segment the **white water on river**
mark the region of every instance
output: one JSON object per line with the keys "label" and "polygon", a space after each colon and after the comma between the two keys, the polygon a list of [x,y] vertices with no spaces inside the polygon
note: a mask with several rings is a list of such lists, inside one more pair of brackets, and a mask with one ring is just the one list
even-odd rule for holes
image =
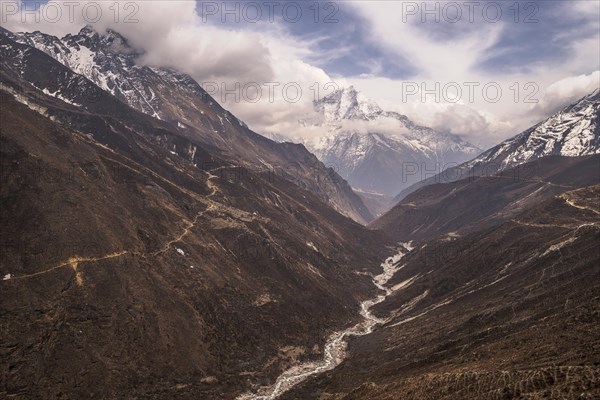
{"label": "white water on river", "polygon": [[402,243],[403,249],[396,255],[387,259],[382,263],[383,273],[373,278],[374,284],[386,293],[361,303],[360,312],[364,319],[353,327],[333,333],[325,344],[323,357],[319,360],[300,364],[292,367],[282,373],[273,385],[259,389],[257,393],[246,393],[237,397],[236,400],[274,400],[294,386],[308,378],[333,369],[341,363],[346,356],[347,338],[351,336],[363,336],[371,333],[376,325],[385,322],[372,314],[370,310],[374,306],[382,302],[393,292],[384,286],[400,268],[399,263],[402,257],[412,249],[411,243]]}

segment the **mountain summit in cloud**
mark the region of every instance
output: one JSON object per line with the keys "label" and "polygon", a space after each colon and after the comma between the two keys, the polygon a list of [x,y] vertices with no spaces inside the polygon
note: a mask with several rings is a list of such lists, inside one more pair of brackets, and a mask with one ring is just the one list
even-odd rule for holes
{"label": "mountain summit in cloud", "polygon": [[378,193],[387,196],[393,196],[414,182],[419,181],[424,173],[434,174],[448,167],[466,161],[482,151],[456,135],[442,133],[415,123],[406,116],[396,112],[384,110],[375,102],[356,90],[353,86],[337,90],[313,103],[316,115],[300,122],[309,129],[319,127],[324,131],[324,135],[313,139],[293,139],[300,141],[324,163],[333,168],[355,188],[361,191]]}
{"label": "mountain summit in cloud", "polygon": [[[165,400],[433,399],[438,400],[541,399],[600,400],[600,278],[600,113],[599,82],[600,1],[421,2],[393,1],[303,2],[90,1],[0,0],[0,300],[1,396],[14,399]],[[390,198],[402,189],[398,197],[415,190],[394,206]],[[278,132],[272,140],[256,132]]]}
{"label": "mountain summit in cloud", "polygon": [[289,144],[275,144],[250,130],[245,123],[225,109],[190,76],[170,68],[160,68],[140,65],[137,52],[128,43],[128,39],[111,29],[101,34],[89,27],[85,27],[77,34],[59,38],[39,32],[27,33],[12,33],[5,30],[4,34],[17,42],[34,47],[52,57],[66,67],[87,78],[100,88],[131,107],[157,119],[175,125],[183,135],[196,138],[208,145],[213,146],[236,157],[240,166],[257,166],[270,173],[288,177],[300,186],[309,189],[327,203],[344,214],[362,223],[371,222],[372,216],[363,203],[343,179],[328,169],[303,147]]}

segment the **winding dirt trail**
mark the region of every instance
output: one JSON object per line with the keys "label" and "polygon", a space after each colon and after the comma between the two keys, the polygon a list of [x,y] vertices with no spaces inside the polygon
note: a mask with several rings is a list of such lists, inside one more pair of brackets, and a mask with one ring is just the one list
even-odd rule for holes
{"label": "winding dirt trail", "polygon": [[30,278],[42,275],[53,271],[58,269],[67,267],[72,268],[76,275],[78,285],[82,285],[83,281],[80,272],[77,271],[78,265],[81,263],[87,263],[100,261],[113,258],[120,257],[128,253],[127,251],[121,251],[112,253],[99,257],[81,257],[77,256],[69,258],[67,261],[47,270],[42,271],[30,274],[13,277],[12,276],[11,280],[17,280]]}
{"label": "winding dirt trail", "polygon": [[[122,250],[97,257],[89,257],[73,256],[68,258],[68,260],[48,269],[30,274],[15,276],[8,274],[4,281],[17,280],[22,280],[36,277],[47,274],[62,268],[70,268],[74,271],[77,284],[83,286],[83,279],[81,271],[78,270],[79,265],[83,263],[90,263],[120,257],[126,254],[135,254],[126,250]],[[212,180],[219,177],[208,171],[204,171],[209,175],[206,183],[211,191],[203,200],[208,203],[207,208],[196,215],[192,222],[185,220],[186,226],[181,234],[169,241],[159,250],[150,255],[157,256],[168,251],[173,244],[180,241],[190,233],[200,218],[204,216],[205,214],[218,208],[221,205],[210,198],[220,192],[218,186],[213,183]],[[121,163],[118,160],[112,160]],[[145,256],[143,253],[139,255]],[[176,185],[169,181],[167,182]]]}
{"label": "winding dirt trail", "polygon": [[600,215],[600,211],[594,209],[586,206],[582,206],[577,204],[571,199],[568,198],[567,195],[564,194],[559,196],[562,200],[564,200],[566,204],[570,206],[578,209],[590,211],[598,215]]}

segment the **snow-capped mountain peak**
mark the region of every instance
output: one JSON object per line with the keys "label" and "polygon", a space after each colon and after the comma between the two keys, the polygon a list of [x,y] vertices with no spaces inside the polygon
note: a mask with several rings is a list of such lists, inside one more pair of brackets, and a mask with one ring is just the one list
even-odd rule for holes
{"label": "snow-capped mountain peak", "polygon": [[597,123],[600,112],[600,91],[597,89],[578,101],[566,107],[546,120],[490,149],[475,159],[469,162],[469,166],[484,163],[493,163],[501,170],[543,157],[551,155],[574,156],[581,156],[600,153],[600,128]]}
{"label": "snow-capped mountain peak", "polygon": [[156,118],[166,120],[176,120],[187,123],[183,116],[173,116],[172,110],[165,108],[165,102],[161,101],[159,87],[168,90],[169,87],[185,85],[185,88],[201,97],[204,93],[198,84],[190,85],[192,79],[185,75],[165,68],[155,68],[139,65],[137,61],[141,53],[134,49],[124,37],[116,31],[108,30],[100,34],[89,26],[85,26],[77,35],[69,34],[61,38],[37,32],[29,33],[16,33],[12,36],[16,41],[36,48],[44,52],[78,74],[83,75],[98,86],[134,108]]}
{"label": "snow-capped mountain peak", "polygon": [[345,88],[341,88],[315,102],[315,110],[324,115],[328,123],[338,122],[342,120],[351,120],[355,119],[364,120],[371,120],[380,115],[383,111],[375,102],[363,96],[352,86]]}
{"label": "snow-capped mountain peak", "polygon": [[[393,111],[385,111],[374,101],[356,90],[352,85],[340,89],[314,102],[314,109],[318,116],[300,121],[303,126],[309,125],[322,127],[324,131],[323,135],[315,139],[298,139],[322,161],[333,167],[356,188],[365,191],[381,193],[392,196],[421,177],[420,170],[439,170],[450,164],[460,163],[478,154],[481,150],[456,135],[445,134],[417,124],[404,115]],[[410,176],[406,173],[407,169],[420,171]]]}
{"label": "snow-capped mountain peak", "polygon": [[[102,113],[112,114],[112,110],[120,108],[119,101],[136,110],[162,121],[158,126],[167,126],[199,144],[209,146],[227,154],[242,165],[260,169],[269,168],[274,169],[276,165],[291,165],[312,163],[311,167],[306,166],[301,173],[294,175],[295,182],[313,193],[340,212],[362,223],[370,221],[372,216],[361,201],[343,179],[320,180],[320,176],[331,176],[330,172],[302,146],[274,145],[249,129],[245,124],[224,108],[199,85],[191,76],[168,67],[144,65],[139,59],[140,54],[118,33],[113,31],[95,32],[87,26],[77,34],[59,38],[41,33],[13,33],[2,30],[0,38],[4,36],[7,50],[12,49],[11,55],[19,51],[36,54],[36,58],[47,59],[40,51],[49,56],[54,62],[45,61],[62,71],[64,79],[59,82],[49,82],[53,86],[48,90],[48,83],[38,79],[37,70],[32,73],[32,84],[46,94],[67,103],[95,112],[100,109]],[[14,62],[22,69],[31,60],[21,53]],[[187,157],[193,157],[197,150],[187,147],[183,151]],[[163,136],[154,136],[150,138],[165,145]],[[114,96],[119,102],[109,102],[107,94]],[[84,94],[79,90],[82,83],[87,89]],[[314,169],[321,171],[315,179]]]}
{"label": "snow-capped mountain peak", "polygon": [[393,200],[397,203],[409,194],[424,186],[431,184],[450,181],[480,174],[491,174],[548,156],[556,156],[575,157],[591,155],[600,153],[600,129],[598,122],[600,115],[600,89],[596,89],[591,93],[569,105],[545,120],[489,149],[473,159],[453,168],[452,172],[444,174],[426,177],[423,181],[417,182],[404,190]]}

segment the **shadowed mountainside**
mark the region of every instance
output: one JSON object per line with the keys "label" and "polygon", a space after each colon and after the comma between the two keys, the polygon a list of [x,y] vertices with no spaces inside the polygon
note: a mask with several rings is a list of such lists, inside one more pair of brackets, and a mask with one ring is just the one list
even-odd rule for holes
{"label": "shadowed mountainside", "polygon": [[[25,72],[21,77],[47,93],[71,103],[93,107],[109,94],[113,100],[170,125],[171,129],[196,144],[217,148],[241,167],[274,173],[310,191],[339,212],[350,217],[363,224],[371,221],[373,217],[345,180],[324,165],[302,145],[287,143],[276,143],[254,132],[228,111],[224,109],[190,76],[171,69],[140,66],[137,62],[138,54],[118,32],[110,31],[101,35],[88,26],[75,35],[68,35],[61,39],[39,32],[15,34],[0,28],[0,36],[4,66],[16,72]],[[94,87],[88,90],[79,90],[75,86],[85,78]],[[44,54],[59,62],[53,63],[44,59]],[[58,74],[52,74],[40,65],[45,65]]]}
{"label": "shadowed mountainside", "polygon": [[402,266],[389,283],[395,292],[376,308],[377,315],[386,319],[385,324],[371,335],[355,339],[350,345],[351,356],[336,369],[304,384],[284,395],[281,399],[365,399],[380,400],[405,399],[465,400],[470,399],[594,399],[600,397],[600,338],[597,327],[600,323],[600,184],[592,187],[564,193],[531,208],[497,227],[456,239],[445,239],[422,244],[401,260]]}
{"label": "shadowed mountainside", "polygon": [[396,241],[425,241],[446,235],[458,236],[488,227],[494,226],[513,217],[525,209],[563,192],[600,183],[600,154],[582,157],[570,157],[550,156],[496,173],[490,176],[477,176],[450,183],[428,185],[411,194],[369,226],[374,229],[381,229]]}
{"label": "shadowed mountainside", "polygon": [[132,109],[36,49],[2,40],[1,47],[1,181],[0,198],[2,224],[0,270],[2,291],[0,317],[3,329],[0,394],[31,399],[52,397],[85,398],[232,398],[252,385],[271,379],[296,360],[317,357],[328,333],[356,321],[358,303],[375,291],[366,273],[378,270],[381,254],[387,253],[386,241],[332,209],[314,194],[284,177],[245,167],[217,148],[199,143],[170,124]]}
{"label": "shadowed mountainside", "polygon": [[[495,174],[427,187],[417,191],[381,219],[369,230],[338,212],[368,221],[348,185],[300,145],[278,144],[254,134],[206,95],[194,81],[173,71],[133,66],[131,54],[115,52],[112,44],[125,40],[113,31],[104,36],[88,30],[60,39],[37,33],[18,37],[0,29],[0,250],[1,396],[29,399],[63,398],[118,399],[228,399],[273,383],[282,371],[301,362],[323,358],[326,337],[361,321],[359,303],[379,295],[372,278],[381,272],[380,263],[394,250],[389,237],[411,242],[416,248],[402,258],[389,282],[389,296],[369,310],[385,321],[371,333],[350,341],[350,357],[332,370],[307,381],[283,395],[281,399],[475,399],[546,398],[591,399],[600,397],[600,245],[600,187],[597,183],[599,156],[571,157],[548,156]],[[582,117],[576,106],[555,133],[587,154],[575,125],[580,120],[595,121],[593,104]],[[93,49],[92,63],[75,64],[84,49]],[[278,164],[294,168],[278,174]]]}

